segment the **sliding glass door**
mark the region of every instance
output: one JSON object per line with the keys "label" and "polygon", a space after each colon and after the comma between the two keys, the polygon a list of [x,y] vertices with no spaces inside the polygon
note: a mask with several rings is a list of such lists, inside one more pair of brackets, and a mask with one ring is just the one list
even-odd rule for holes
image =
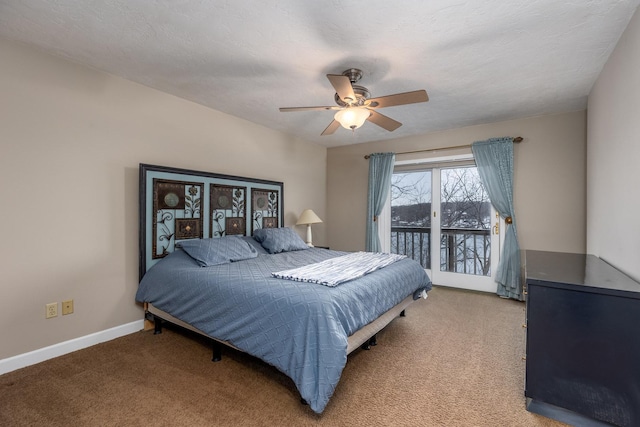
{"label": "sliding glass door", "polygon": [[395,172],[392,180],[391,201],[391,252],[404,254],[420,262],[427,271],[435,284],[491,292],[496,290],[494,278],[499,255],[499,240],[500,222],[490,203],[486,192],[480,181],[474,165],[445,168],[441,167],[418,170]]}

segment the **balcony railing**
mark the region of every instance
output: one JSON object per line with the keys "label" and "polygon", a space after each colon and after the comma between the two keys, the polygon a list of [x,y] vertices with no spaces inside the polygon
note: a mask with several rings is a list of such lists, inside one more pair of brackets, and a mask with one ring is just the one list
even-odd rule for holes
{"label": "balcony railing", "polygon": [[[485,229],[441,228],[440,255],[440,270],[444,271],[478,275],[490,275],[490,230]],[[391,252],[405,255],[417,261],[426,269],[431,269],[431,252],[430,247],[431,229],[427,227],[391,227]]]}
{"label": "balcony railing", "polygon": [[431,264],[430,260],[431,256],[430,245],[431,229],[420,227],[391,227],[391,252],[394,253],[404,255],[417,261],[426,269],[431,269]]}

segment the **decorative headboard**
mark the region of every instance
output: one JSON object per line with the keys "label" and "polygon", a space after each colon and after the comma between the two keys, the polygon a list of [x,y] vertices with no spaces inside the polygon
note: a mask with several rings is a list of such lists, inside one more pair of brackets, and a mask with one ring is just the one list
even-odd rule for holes
{"label": "decorative headboard", "polygon": [[189,239],[221,237],[227,235],[253,235],[254,230],[262,228],[275,228],[283,225],[283,183],[279,182],[144,164],[140,164],[139,171],[139,280],[158,261],[173,251],[177,241]]}

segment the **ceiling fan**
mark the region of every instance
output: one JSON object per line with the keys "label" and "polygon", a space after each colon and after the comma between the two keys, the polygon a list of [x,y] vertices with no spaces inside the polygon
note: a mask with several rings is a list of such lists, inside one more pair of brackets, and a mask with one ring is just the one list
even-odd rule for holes
{"label": "ceiling fan", "polygon": [[334,133],[340,125],[347,129],[356,130],[367,120],[389,131],[393,131],[403,124],[375,111],[381,108],[429,101],[425,90],[419,90],[374,98],[370,98],[370,93],[367,88],[355,84],[361,79],[362,73],[361,69],[352,68],[344,71],[341,75],[333,74],[327,74],[328,79],[336,91],[334,98],[337,106],[295,107],[280,108],[281,112],[305,111],[314,110],[337,110],[334,119],[322,133],[322,135],[329,135]]}

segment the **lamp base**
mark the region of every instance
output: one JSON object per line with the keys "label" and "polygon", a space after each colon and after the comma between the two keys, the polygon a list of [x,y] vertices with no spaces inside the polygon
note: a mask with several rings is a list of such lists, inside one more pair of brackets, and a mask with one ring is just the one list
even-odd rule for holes
{"label": "lamp base", "polygon": [[307,224],[306,243],[309,247],[314,247],[314,245],[312,243],[312,237],[311,224]]}

